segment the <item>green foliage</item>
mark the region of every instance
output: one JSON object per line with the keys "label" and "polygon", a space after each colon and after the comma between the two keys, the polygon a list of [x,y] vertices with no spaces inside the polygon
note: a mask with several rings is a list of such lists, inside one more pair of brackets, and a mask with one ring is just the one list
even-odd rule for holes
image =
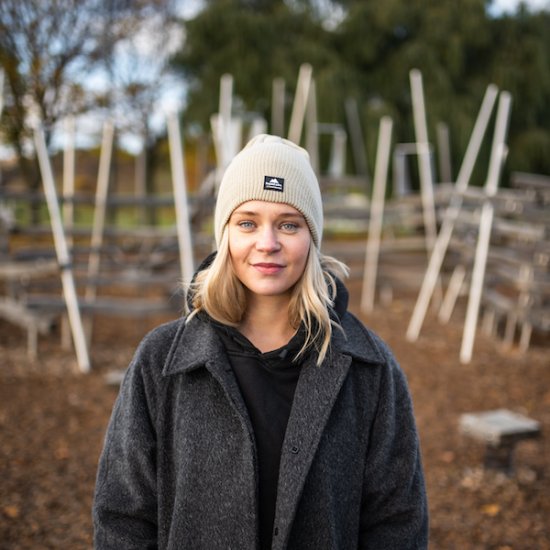
{"label": "green foliage", "polygon": [[[288,0],[210,0],[202,12],[185,24],[186,38],[183,48],[172,63],[187,78],[190,88],[184,121],[188,127],[198,123],[207,131],[209,116],[218,110],[219,82],[222,73],[234,75],[238,112],[260,112],[269,120],[272,81],[276,77],[284,78],[291,98],[300,63],[309,62],[313,66],[320,122],[345,122],[344,103],[349,96],[358,101],[362,125],[367,138],[368,155],[372,160],[380,116],[390,114],[394,120],[394,136],[397,141],[411,141],[413,137],[409,76],[410,69],[417,68],[422,72],[428,115],[430,139],[435,142],[437,122],[445,122],[450,129],[454,171],[456,175],[486,88],[491,82],[513,94],[513,105],[509,136],[510,152],[507,169],[550,172],[548,157],[550,134],[550,12],[531,13],[522,8],[514,16],[492,17],[487,13],[491,0],[419,0],[415,2],[359,0]],[[343,10],[340,22],[334,26],[325,25],[331,10]],[[480,173],[478,178],[482,183],[485,175]]]}

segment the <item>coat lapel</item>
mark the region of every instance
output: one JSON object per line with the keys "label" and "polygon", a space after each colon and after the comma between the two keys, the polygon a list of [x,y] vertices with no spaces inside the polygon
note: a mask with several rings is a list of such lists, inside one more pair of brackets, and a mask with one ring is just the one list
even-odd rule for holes
{"label": "coat lapel", "polygon": [[278,527],[278,533],[274,540],[273,548],[284,548],[292,527],[292,523],[307,475],[335,401],[349,370],[352,359],[349,355],[335,354],[330,362],[326,361],[319,367],[311,363],[304,367],[296,389],[292,411],[289,419],[281,456],[275,527]]}

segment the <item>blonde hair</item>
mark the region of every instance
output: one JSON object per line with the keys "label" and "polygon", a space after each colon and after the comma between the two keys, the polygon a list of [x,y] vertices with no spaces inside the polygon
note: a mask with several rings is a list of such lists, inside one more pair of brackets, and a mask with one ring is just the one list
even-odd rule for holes
{"label": "blonde hair", "polygon": [[[297,330],[302,322],[305,329],[305,342],[295,358],[302,356],[311,345],[318,351],[317,365],[321,364],[326,356],[329,348],[333,327],[340,325],[330,315],[336,296],[336,284],[335,277],[347,277],[349,272],[347,266],[334,258],[321,254],[312,239],[304,272],[294,287],[289,305],[289,322]],[[193,310],[189,316],[188,321],[200,311],[204,311],[215,320],[223,324],[235,327],[239,325],[246,311],[247,303],[245,288],[233,271],[229,250],[228,230],[226,225],[221,238],[218,251],[211,265],[198,273],[189,288]]]}

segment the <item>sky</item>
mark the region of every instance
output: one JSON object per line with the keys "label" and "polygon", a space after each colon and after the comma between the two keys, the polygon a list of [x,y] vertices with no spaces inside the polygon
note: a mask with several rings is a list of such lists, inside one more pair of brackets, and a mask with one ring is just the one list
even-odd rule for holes
{"label": "sky", "polygon": [[[520,2],[519,0],[495,0],[494,5],[492,10],[494,14],[503,13],[513,13],[517,8]],[[534,10],[546,9],[550,10],[550,0],[526,0],[525,2],[529,8],[529,9]]]}

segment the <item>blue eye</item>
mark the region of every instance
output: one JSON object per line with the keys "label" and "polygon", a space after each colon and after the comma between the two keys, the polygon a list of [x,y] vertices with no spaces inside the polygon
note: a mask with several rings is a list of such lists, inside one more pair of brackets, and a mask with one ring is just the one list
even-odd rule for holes
{"label": "blue eye", "polygon": [[243,229],[251,229],[254,227],[254,223],[253,222],[244,220],[245,221],[242,221],[238,222],[238,226],[242,228]]}
{"label": "blue eye", "polygon": [[282,224],[281,223],[281,227],[284,231],[293,232],[297,230],[299,226],[297,224],[290,222],[286,222]]}

